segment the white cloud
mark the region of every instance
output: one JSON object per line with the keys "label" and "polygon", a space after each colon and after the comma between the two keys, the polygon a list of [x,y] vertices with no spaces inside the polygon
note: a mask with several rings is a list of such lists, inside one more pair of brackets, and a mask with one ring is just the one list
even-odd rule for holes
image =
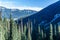
{"label": "white cloud", "polygon": [[38,7],[34,7],[22,6],[24,7],[14,5],[14,2],[4,2],[0,1],[0,6],[1,6],[11,9],[9,8],[14,9],[21,9],[19,10],[27,9],[34,10],[38,11],[42,9],[43,8]]}
{"label": "white cloud", "polygon": [[38,11],[42,9],[43,8],[35,7],[23,7],[19,6],[21,7],[11,7],[11,9],[21,9],[19,10],[27,9],[34,10]]}

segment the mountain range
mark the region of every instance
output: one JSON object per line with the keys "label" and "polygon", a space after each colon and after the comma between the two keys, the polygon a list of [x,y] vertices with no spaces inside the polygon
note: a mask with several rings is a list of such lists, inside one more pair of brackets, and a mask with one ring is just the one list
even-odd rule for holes
{"label": "mountain range", "polygon": [[[44,25],[45,26],[51,23],[52,21],[54,25],[55,24],[59,22],[60,22],[59,19],[60,21],[60,1],[57,2],[52,4],[38,12],[32,15],[25,18],[23,18],[23,22],[25,25],[28,21],[29,20],[34,24],[36,25],[33,27],[37,27],[38,23],[40,25]],[[18,19],[19,24],[20,23],[20,19]],[[35,24],[34,22],[35,20]],[[58,21],[55,21],[56,20]]]}
{"label": "mountain range", "polygon": [[2,13],[2,18],[6,17],[7,18],[11,17],[10,16],[10,12],[12,16],[12,18],[16,19],[29,16],[30,15],[34,14],[38,11],[33,10],[29,10],[25,9],[24,10],[14,9],[10,9],[3,7],[0,6],[0,10]]}
{"label": "mountain range", "polygon": [[[23,21],[26,22],[28,21],[28,19],[33,22],[34,22],[35,19],[37,25],[38,24],[43,24],[41,23],[45,24],[49,23],[53,21],[57,18],[58,18],[59,15],[60,18],[60,1],[57,2],[52,4],[38,12],[33,10],[25,10],[13,9],[8,9],[4,7],[0,7],[1,10],[2,8],[2,18],[4,18],[4,16],[7,18],[11,17],[10,16],[10,12],[12,14],[12,18],[17,18],[19,22],[20,18],[23,18]],[[58,20],[59,20],[60,19],[58,19]]]}

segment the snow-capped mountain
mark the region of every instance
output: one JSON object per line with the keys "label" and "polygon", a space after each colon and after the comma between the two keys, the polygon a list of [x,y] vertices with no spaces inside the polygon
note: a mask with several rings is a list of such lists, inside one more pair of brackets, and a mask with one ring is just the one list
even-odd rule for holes
{"label": "snow-capped mountain", "polygon": [[12,18],[16,18],[15,19],[28,16],[36,13],[38,11],[30,10],[26,10],[28,9],[23,10],[15,9],[10,9],[3,7],[0,6],[0,10],[2,14],[2,18],[6,17],[7,18],[11,17],[10,16],[10,12],[12,14]]}

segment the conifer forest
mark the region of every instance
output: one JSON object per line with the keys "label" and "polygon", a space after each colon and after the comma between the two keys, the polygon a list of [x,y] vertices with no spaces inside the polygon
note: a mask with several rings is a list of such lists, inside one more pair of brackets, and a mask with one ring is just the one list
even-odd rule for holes
{"label": "conifer forest", "polygon": [[[9,1],[11,0],[6,0],[4,1],[0,0],[1,1],[0,4],[0,40],[60,40],[60,0],[55,2],[54,4],[54,1],[56,0],[44,0],[46,1],[42,0],[32,0],[34,1],[30,0],[24,1],[26,0],[22,1],[24,0],[13,0]],[[24,10],[19,10],[22,9]],[[51,6],[50,4],[51,2]]]}
{"label": "conifer forest", "polygon": [[[10,13],[10,19],[8,21],[6,17],[5,16],[2,20],[1,13],[0,11],[0,40],[59,40],[60,36],[60,25],[56,24],[54,24],[50,23],[49,26],[48,30],[46,31],[44,27],[44,25],[37,24],[39,25],[35,28],[35,26],[34,28],[32,23],[29,19],[27,23],[23,25],[23,23],[22,18],[20,24],[18,26],[17,22],[14,21]],[[41,27],[42,27],[42,28],[41,29]]]}

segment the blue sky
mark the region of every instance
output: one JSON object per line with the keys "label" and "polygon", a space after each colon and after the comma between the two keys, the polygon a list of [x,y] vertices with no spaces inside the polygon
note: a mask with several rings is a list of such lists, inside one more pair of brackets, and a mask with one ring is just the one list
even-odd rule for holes
{"label": "blue sky", "polygon": [[7,8],[16,9],[14,8],[19,9],[28,9],[37,10],[37,11],[42,9],[53,3],[59,1],[57,0],[0,0],[0,6],[2,6]]}

